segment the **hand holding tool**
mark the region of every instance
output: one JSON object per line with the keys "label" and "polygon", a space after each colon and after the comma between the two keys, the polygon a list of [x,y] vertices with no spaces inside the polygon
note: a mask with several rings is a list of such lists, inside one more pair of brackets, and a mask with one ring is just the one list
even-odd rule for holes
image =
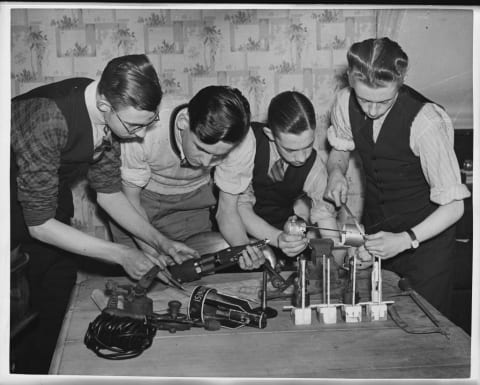
{"label": "hand holding tool", "polygon": [[361,235],[364,236],[365,234],[363,227],[361,226],[357,220],[357,218],[353,214],[349,208],[345,203],[342,203],[342,206],[350,217],[353,219],[354,223],[358,230]]}
{"label": "hand holding tool", "polygon": [[194,281],[199,279],[203,276],[215,273],[238,263],[238,261],[247,246],[251,246],[262,247],[268,244],[270,240],[266,239],[254,243],[231,247],[212,253],[202,255],[200,258],[192,259],[186,261],[179,265],[172,265],[169,269],[173,279],[180,283]]}

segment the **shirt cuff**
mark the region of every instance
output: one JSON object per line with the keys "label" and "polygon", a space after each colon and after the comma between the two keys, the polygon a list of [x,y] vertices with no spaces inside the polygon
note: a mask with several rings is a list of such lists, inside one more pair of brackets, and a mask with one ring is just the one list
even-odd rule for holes
{"label": "shirt cuff", "polygon": [[327,137],[330,144],[334,149],[341,151],[353,151],[355,148],[354,141],[351,139],[344,138],[338,137],[333,126],[330,126],[327,131]]}
{"label": "shirt cuff", "polygon": [[149,170],[141,169],[132,169],[121,167],[121,172],[122,180],[128,184],[129,184],[143,188],[147,185],[150,179],[151,175]]}
{"label": "shirt cuff", "polygon": [[118,180],[118,181],[107,186],[98,187],[95,189],[97,193],[109,194],[118,192],[122,190],[122,184],[121,180]]}
{"label": "shirt cuff", "polygon": [[227,181],[222,179],[222,180],[218,178],[215,178],[215,182],[218,188],[224,192],[234,195],[241,194],[248,186],[248,182],[249,184],[250,180],[243,180],[240,176],[236,181],[234,180]]}
{"label": "shirt cuff", "polygon": [[28,226],[36,226],[41,225],[46,222],[46,221],[55,217],[55,210],[51,211],[45,211],[41,212],[37,211],[24,210],[24,216],[25,224]]}
{"label": "shirt cuff", "polygon": [[431,189],[430,194],[430,199],[435,203],[440,205],[444,205],[456,200],[461,200],[467,198],[471,196],[470,192],[466,185],[462,184],[456,184],[447,188],[435,188]]}
{"label": "shirt cuff", "polygon": [[254,206],[256,202],[256,199],[251,184],[250,184],[245,191],[240,194],[238,200],[238,205],[243,205]]}

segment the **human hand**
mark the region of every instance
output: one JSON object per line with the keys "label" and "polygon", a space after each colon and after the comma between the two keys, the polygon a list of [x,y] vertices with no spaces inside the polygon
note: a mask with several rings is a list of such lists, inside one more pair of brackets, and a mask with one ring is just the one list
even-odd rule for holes
{"label": "human hand", "polygon": [[170,256],[164,255],[159,255],[158,253],[154,256],[146,254],[149,259],[156,265],[160,266],[160,271],[158,272],[156,277],[164,283],[171,286],[171,282],[172,276],[167,267],[176,263]]}
{"label": "human hand", "polygon": [[239,265],[242,270],[251,270],[259,268],[265,261],[265,257],[263,253],[258,246],[247,246],[239,259]]}
{"label": "human hand", "polygon": [[373,256],[367,251],[363,245],[362,245],[358,247],[350,247],[348,250],[348,257],[350,258],[354,256],[356,257],[356,263],[357,269],[361,270],[370,267],[373,263]]}
{"label": "human hand", "polygon": [[294,257],[301,253],[308,245],[308,239],[304,235],[296,234],[289,234],[281,231],[277,238],[278,247],[289,257]]}
{"label": "human hand", "polygon": [[138,280],[144,275],[152,268],[154,264],[150,258],[141,251],[137,249],[122,245],[118,245],[120,246],[117,252],[117,255],[119,259],[119,263],[124,269],[131,278]]}
{"label": "human hand", "polygon": [[389,259],[410,248],[410,239],[407,233],[404,232],[400,233],[394,233],[381,231],[375,234],[365,235],[365,249],[374,256],[384,259]]}
{"label": "human hand", "polygon": [[189,259],[196,258],[200,257],[199,252],[189,247],[183,243],[175,241],[169,239],[165,239],[161,244],[161,254],[165,254],[169,256],[178,264],[180,264]]}
{"label": "human hand", "polygon": [[336,207],[341,207],[342,203],[345,204],[347,200],[348,188],[348,182],[345,176],[340,170],[333,170],[329,175],[327,185],[324,194],[324,198],[329,201],[334,202]]}

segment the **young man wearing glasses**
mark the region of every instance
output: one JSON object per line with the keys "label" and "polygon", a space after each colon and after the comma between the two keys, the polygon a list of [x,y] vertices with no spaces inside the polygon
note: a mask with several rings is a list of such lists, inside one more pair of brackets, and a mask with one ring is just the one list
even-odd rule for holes
{"label": "young man wearing glasses", "polygon": [[[220,232],[230,245],[238,245],[248,243],[237,208],[237,197],[250,183],[255,151],[253,134],[250,129],[250,108],[248,102],[238,89],[225,86],[211,86],[201,89],[190,101],[171,95],[165,95],[160,106],[159,119],[146,132],[142,141],[132,140],[122,143],[122,175],[124,192],[136,208],[162,233],[178,241],[187,241],[191,236],[212,230],[211,209],[217,204],[213,188],[213,181],[219,190],[216,218]],[[263,253],[256,248],[249,247],[238,263],[242,269],[258,268],[264,259]],[[127,232],[112,223],[112,233],[116,241],[131,245],[133,240]]]}
{"label": "young man wearing glasses", "polygon": [[[120,161],[120,145],[116,139],[142,138],[148,126],[158,119],[158,107],[163,94],[156,73],[145,55],[130,55],[111,60],[105,68],[99,81],[83,78],[74,78],[46,85],[14,98],[11,105],[11,251],[19,246],[30,258],[27,276],[30,288],[32,310],[38,312],[37,321],[24,338],[28,353],[17,357],[15,370],[20,373],[47,373],[70,294],[76,278],[76,269],[73,254],[92,257],[121,265],[132,278],[138,279],[156,263],[163,268],[174,261],[179,263],[197,253],[181,243],[170,240],[158,231],[135,210],[121,190]],[[97,192],[97,202],[113,218],[149,245],[152,253],[148,256],[139,250],[90,236],[69,225],[74,212],[71,186],[78,178],[87,176],[90,186]],[[166,279],[161,272],[159,278]]]}

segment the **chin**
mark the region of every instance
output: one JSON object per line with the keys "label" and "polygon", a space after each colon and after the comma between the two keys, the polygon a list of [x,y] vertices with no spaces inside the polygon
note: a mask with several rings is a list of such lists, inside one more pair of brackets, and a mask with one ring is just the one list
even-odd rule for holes
{"label": "chin", "polygon": [[296,162],[294,163],[290,163],[291,166],[296,167],[300,167],[304,165],[306,163],[304,162],[300,162],[302,163]]}

